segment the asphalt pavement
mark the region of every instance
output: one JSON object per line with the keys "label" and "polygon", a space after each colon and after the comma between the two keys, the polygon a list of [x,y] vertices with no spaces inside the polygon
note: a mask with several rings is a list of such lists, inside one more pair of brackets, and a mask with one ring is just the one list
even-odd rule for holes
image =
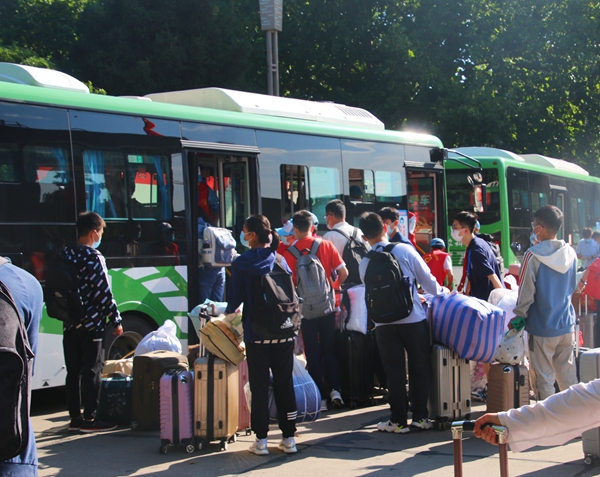
{"label": "asphalt pavement", "polygon": [[[189,455],[182,447],[169,447],[167,454],[159,454],[160,440],[158,432],[142,432],[124,428],[100,434],[75,434],[67,432],[68,414],[56,405],[48,407],[38,404],[34,409],[33,424],[37,440],[40,476],[79,476],[102,477],[125,476],[152,476],[205,477],[242,475],[250,477],[377,476],[422,476],[449,477],[454,475],[451,432],[435,430],[400,435],[377,432],[376,422],[387,420],[389,416],[387,405],[383,404],[351,410],[345,409],[325,412],[317,421],[298,425],[297,454],[287,455],[277,449],[281,434],[275,425],[270,428],[268,456],[257,456],[246,451],[254,437],[241,435],[222,452],[217,442]],[[584,465],[581,440],[576,439],[562,446],[550,448],[537,447],[529,451],[517,454],[509,452],[509,475],[535,477],[584,477],[600,475],[600,463]],[[463,445],[464,459],[464,476],[500,476],[497,448],[466,434]],[[471,411],[475,418],[485,412],[485,405],[477,402]]]}

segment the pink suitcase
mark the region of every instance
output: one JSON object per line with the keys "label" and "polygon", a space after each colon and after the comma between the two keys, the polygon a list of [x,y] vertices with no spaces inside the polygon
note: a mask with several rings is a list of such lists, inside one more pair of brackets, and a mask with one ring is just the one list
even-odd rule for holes
{"label": "pink suitcase", "polygon": [[195,448],[193,429],[193,394],[194,390],[193,373],[182,369],[175,369],[167,371],[161,378],[159,388],[160,414],[160,432],[161,444],[159,452],[165,454],[169,445],[185,445],[186,452],[193,453]]}
{"label": "pink suitcase", "polygon": [[239,381],[239,400],[238,423],[238,432],[245,432],[245,435],[251,435],[251,420],[250,411],[245,396],[244,386],[249,381],[248,366],[247,361],[245,360],[238,365]]}

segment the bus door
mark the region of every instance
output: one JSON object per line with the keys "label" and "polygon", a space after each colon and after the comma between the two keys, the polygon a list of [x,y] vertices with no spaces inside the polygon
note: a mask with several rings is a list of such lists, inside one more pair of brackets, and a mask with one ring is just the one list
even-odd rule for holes
{"label": "bus door", "polygon": [[188,306],[190,310],[205,299],[200,296],[199,283],[199,270],[202,266],[199,242],[203,229],[208,225],[230,229],[237,243],[237,251],[243,254],[244,248],[239,243],[239,237],[245,218],[252,214],[259,213],[258,148],[251,146],[239,146],[220,144],[207,144],[188,141],[183,141],[185,148],[187,178],[186,211],[186,234],[189,239],[187,248],[188,268]]}
{"label": "bus door", "polygon": [[442,226],[446,223],[444,201],[442,167],[436,164],[418,163],[420,167],[413,167],[407,161],[406,165],[407,175],[407,197],[409,217],[408,227],[412,227],[414,222],[414,233],[416,237],[417,248],[420,253],[428,253],[430,249],[430,243],[433,238],[438,237],[446,241],[446,227]]}
{"label": "bus door", "polygon": [[[563,213],[563,217],[567,217],[568,214],[565,214],[565,210],[567,189],[566,187],[552,184],[550,184],[550,196],[551,204],[559,208]],[[570,231],[570,223],[568,227],[565,222],[559,231],[557,235],[557,239],[564,240],[564,231],[568,228]]]}

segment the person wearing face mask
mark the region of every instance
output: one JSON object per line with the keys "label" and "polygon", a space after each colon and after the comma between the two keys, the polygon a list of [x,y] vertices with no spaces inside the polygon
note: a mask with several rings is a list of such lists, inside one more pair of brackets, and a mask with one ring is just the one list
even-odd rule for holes
{"label": "person wearing face mask", "polygon": [[554,383],[557,382],[561,391],[578,382],[574,357],[574,339],[575,311],[571,301],[571,296],[576,289],[577,255],[570,245],[556,238],[558,232],[563,223],[563,214],[556,206],[548,205],[537,210],[534,214],[531,237],[532,246],[524,255],[519,278],[520,285],[517,302],[514,312],[516,316],[508,326],[518,330],[524,327],[529,334],[529,344],[530,360],[535,372],[535,382],[533,387],[537,390],[537,400],[543,400],[555,393]]}
{"label": "person wearing face mask", "polygon": [[[61,254],[61,258],[74,263],[78,270],[78,289],[85,313],[84,317],[79,317],[80,324],[64,323],[63,345],[66,369],[67,409],[71,419],[68,431],[89,433],[110,430],[116,428],[116,424],[103,422],[95,418],[99,402],[104,354],[103,342],[107,320],[111,322],[114,328],[114,336],[122,335],[121,317],[111,291],[104,257],[97,249],[101,242],[106,223],[98,214],[88,211],[80,214],[77,219],[78,243],[75,247],[66,247]],[[82,416],[81,411],[82,404],[84,409]]]}
{"label": "person wearing face mask", "polygon": [[382,219],[384,223],[387,227],[387,236],[390,243],[403,243],[414,246],[408,238],[401,234],[398,227],[400,215],[396,209],[392,207],[384,207],[377,212]]}
{"label": "person wearing face mask", "polygon": [[[468,279],[468,283],[466,294],[483,300],[487,300],[491,291],[497,288],[504,288],[500,279],[501,275],[501,271],[497,260],[489,244],[484,240],[476,236],[474,232],[477,220],[474,214],[467,211],[463,211],[456,215],[453,221],[451,233],[452,238],[457,242],[461,243],[466,247],[462,283],[465,275]],[[462,289],[460,285],[458,290]]]}
{"label": "person wearing face mask", "polygon": [[590,266],[598,256],[600,252],[600,246],[592,237],[592,228],[584,228],[582,232],[582,238],[577,245],[576,250],[577,257],[581,262],[581,268],[584,270]]}
{"label": "person wearing face mask", "polygon": [[257,334],[253,325],[255,305],[261,294],[261,278],[272,270],[277,260],[285,271],[292,274],[285,260],[276,253],[279,243],[279,236],[271,227],[269,220],[264,215],[252,215],[245,220],[240,239],[249,245],[249,249],[238,257],[232,264],[232,273],[228,291],[228,300],[227,313],[233,312],[244,303],[242,320],[248,367],[250,388],[252,395],[251,427],[257,436],[248,451],[258,455],[269,455],[267,436],[269,429],[268,392],[271,371],[273,378],[274,395],[279,416],[279,426],[283,434],[278,448],[286,454],[297,453],[295,440],[297,409],[293,383],[294,337],[274,340]]}
{"label": "person wearing face mask", "polygon": [[[293,222],[293,218],[290,218],[282,227],[275,229],[281,239],[277,252],[282,256],[288,247],[296,241],[296,236],[294,231]],[[312,224],[310,232],[310,236],[314,237],[318,237],[317,230],[319,223],[316,215],[309,211],[312,219]]]}

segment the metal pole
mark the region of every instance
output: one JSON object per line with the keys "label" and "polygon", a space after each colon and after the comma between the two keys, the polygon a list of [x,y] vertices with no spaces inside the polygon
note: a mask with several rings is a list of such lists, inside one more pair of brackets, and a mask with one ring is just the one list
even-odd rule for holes
{"label": "metal pole", "polygon": [[275,96],[279,96],[279,73],[278,50],[278,33],[275,29],[273,32],[273,71],[274,93]]}
{"label": "metal pole", "polygon": [[267,62],[268,84],[268,94],[273,96],[273,77],[271,73],[272,67],[272,41],[271,32],[267,31],[266,37],[267,49]]}

